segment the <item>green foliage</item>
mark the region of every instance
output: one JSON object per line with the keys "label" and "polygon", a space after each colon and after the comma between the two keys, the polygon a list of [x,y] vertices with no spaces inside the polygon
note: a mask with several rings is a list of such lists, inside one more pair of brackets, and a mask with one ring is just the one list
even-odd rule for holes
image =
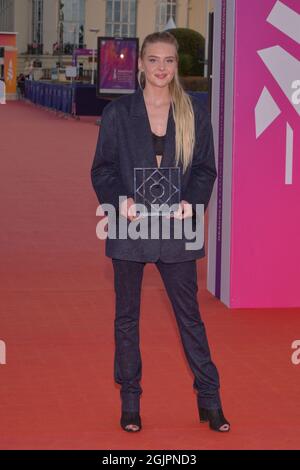
{"label": "green foliage", "polygon": [[193,68],[194,63],[194,59],[191,54],[184,53],[180,53],[182,54],[179,54],[179,75],[182,76],[187,76],[191,75],[191,72]]}
{"label": "green foliage", "polygon": [[205,57],[205,40],[203,36],[196,31],[186,28],[178,28],[167,30],[177,39],[179,46],[179,74],[183,76],[204,76],[204,64],[203,64]]}

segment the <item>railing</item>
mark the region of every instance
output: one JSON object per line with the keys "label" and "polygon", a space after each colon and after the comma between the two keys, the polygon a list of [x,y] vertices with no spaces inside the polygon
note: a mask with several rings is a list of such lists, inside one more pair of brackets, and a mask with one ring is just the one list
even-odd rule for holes
{"label": "railing", "polygon": [[79,83],[65,84],[49,82],[25,80],[25,97],[37,105],[46,107],[65,114],[96,116],[100,116],[104,107],[108,103],[108,99],[98,99],[96,95],[96,87],[92,85]]}
{"label": "railing", "polygon": [[72,114],[73,91],[73,87],[66,85],[49,83],[45,82],[26,80],[25,83],[25,97],[34,103],[38,105],[43,106],[54,109],[61,112],[68,114]]}
{"label": "railing", "polygon": [[27,54],[34,55],[42,55],[43,53],[43,44],[28,44],[27,47]]}
{"label": "railing", "polygon": [[84,49],[86,48],[86,44],[81,45],[68,43],[66,43],[62,45],[58,45],[54,48],[53,49],[53,55],[59,55],[63,54],[64,55],[72,55],[74,50],[77,49]]}
{"label": "railing", "polygon": [[[86,82],[89,83],[91,82],[92,72],[92,70],[79,70],[78,80],[81,80]],[[43,68],[43,75],[42,79],[49,80],[51,80],[52,69],[47,68]],[[95,82],[96,80],[96,72],[95,74]]]}
{"label": "railing", "polygon": [[[25,80],[25,97],[34,103],[38,105],[53,109],[64,114],[96,116],[100,116],[104,108],[111,99],[106,98],[97,98],[96,91],[96,86],[89,84],[85,84],[73,82],[73,84],[64,84],[48,82]],[[204,106],[207,106],[207,93],[197,92],[188,92],[201,100]]]}

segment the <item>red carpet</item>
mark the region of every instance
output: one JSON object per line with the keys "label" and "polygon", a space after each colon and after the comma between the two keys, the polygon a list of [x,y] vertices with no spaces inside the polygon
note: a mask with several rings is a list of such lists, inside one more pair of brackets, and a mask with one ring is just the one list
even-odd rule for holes
{"label": "red carpet", "polygon": [[[206,325],[214,359],[220,370],[224,411],[232,425],[232,431],[227,435],[211,432],[206,425],[198,423],[195,394],[192,388],[193,378],[188,368],[180,342],[175,321],[158,273],[153,265],[147,265],[143,285],[141,328],[141,345],[143,360],[143,394],[141,403],[143,431],[137,434],[125,433],[119,426],[120,408],[119,389],[113,380],[114,337],[113,333],[114,305],[112,269],[110,260],[104,256],[104,244],[96,238],[96,197],[90,184],[90,171],[98,130],[91,119],[79,121],[61,118],[50,112],[26,103],[14,103],[0,107],[0,176],[1,180],[0,283],[0,339],[6,343],[7,363],[0,365],[1,383],[0,408],[1,430],[0,449],[299,449],[300,419],[300,367],[291,363],[291,343],[300,337],[300,310],[229,310],[205,290],[206,261],[199,262],[200,306]],[[160,391],[154,386],[159,379]]]}

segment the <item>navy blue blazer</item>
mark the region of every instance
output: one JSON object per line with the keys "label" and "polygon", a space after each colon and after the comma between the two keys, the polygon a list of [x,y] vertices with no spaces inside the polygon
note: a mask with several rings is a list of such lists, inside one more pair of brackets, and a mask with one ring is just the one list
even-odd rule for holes
{"label": "navy blue blazer", "polygon": [[[97,145],[91,171],[92,184],[100,204],[109,203],[118,209],[120,196],[134,197],[134,168],[157,167],[156,155],[152,138],[150,123],[142,91],[139,87],[135,93],[112,100],[103,110]],[[195,117],[195,125],[196,139],[192,163],[183,175],[181,162],[180,165],[181,193],[180,200],[185,200],[193,205],[193,228],[196,220],[195,205],[203,203],[206,211],[217,174],[216,170],[212,129],[209,115],[205,107],[195,96],[191,96]],[[106,242],[106,256],[113,258],[144,262],[156,262],[159,258],[164,262],[181,262],[199,258],[205,256],[204,247],[194,250],[186,250],[186,242],[192,242],[183,236],[182,239],[163,239],[159,237],[155,239],[114,239],[107,237]],[[171,106],[170,106],[165,143],[165,150],[160,167],[170,167],[175,166],[175,124]],[[171,218],[171,236],[173,232],[174,220]]]}

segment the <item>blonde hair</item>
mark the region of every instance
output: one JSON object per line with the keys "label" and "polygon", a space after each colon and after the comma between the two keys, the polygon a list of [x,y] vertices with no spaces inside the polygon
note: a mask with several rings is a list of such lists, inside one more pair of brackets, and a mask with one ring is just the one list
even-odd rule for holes
{"label": "blonde hair", "polygon": [[[195,124],[193,107],[190,97],[184,90],[179,80],[178,71],[178,66],[177,68],[174,77],[169,85],[169,89],[171,97],[171,102],[176,132],[176,152],[175,161],[177,166],[182,161],[183,173],[191,163],[192,159],[195,141]],[[146,46],[153,43],[162,42],[174,45],[176,50],[176,54],[177,65],[179,60],[178,53],[179,46],[175,37],[170,32],[156,32],[146,36],[143,42],[140,53],[140,59],[144,58]],[[138,75],[138,81],[141,88],[144,89],[146,82],[145,73],[139,70]]]}

